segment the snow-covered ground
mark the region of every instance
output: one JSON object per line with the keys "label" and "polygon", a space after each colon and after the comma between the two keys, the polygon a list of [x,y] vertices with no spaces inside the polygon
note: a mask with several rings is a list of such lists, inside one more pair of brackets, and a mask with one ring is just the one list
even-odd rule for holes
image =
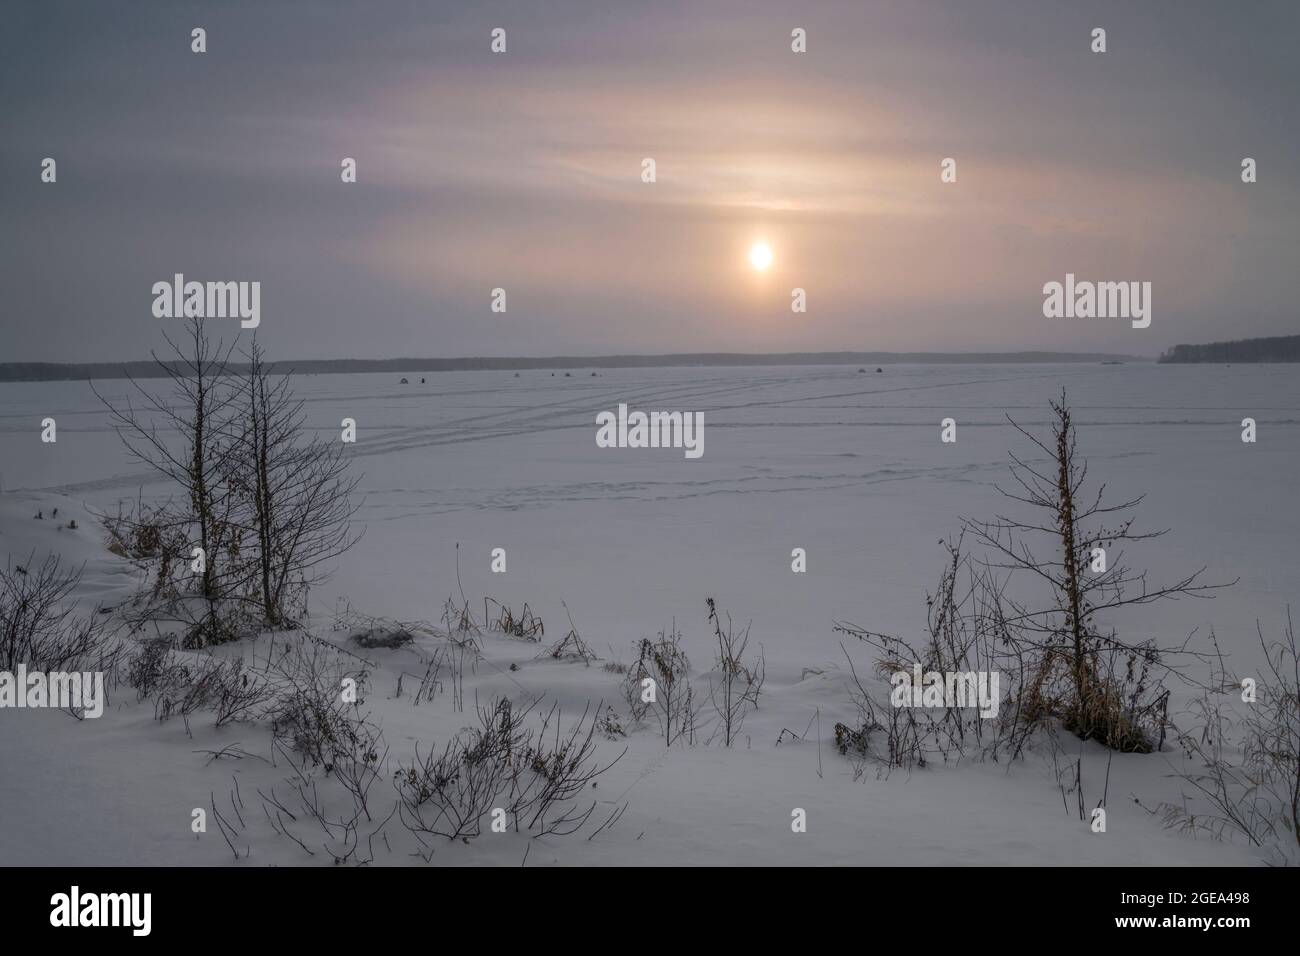
{"label": "snow-covered ground", "polygon": [[[994,484],[1007,482],[1007,452],[1026,448],[1004,417],[1041,430],[1049,400],[1067,388],[1083,454],[1117,500],[1144,494],[1138,525],[1171,533],[1130,549],[1129,560],[1164,581],[1205,566],[1208,581],[1240,580],[1214,598],[1135,607],[1113,622],[1130,638],[1178,639],[1211,631],[1243,674],[1260,660],[1255,627],[1277,636],[1300,577],[1294,477],[1300,466],[1300,383],[1294,366],[1127,366],[923,366],[774,368],[622,369],[419,374],[305,376],[296,381],[313,426],[334,431],[345,416],[356,419],[365,535],[311,599],[322,632],[342,600],[366,614],[438,622],[444,600],[463,591],[474,608],[487,595],[518,610],[526,602],[546,623],[545,647],[569,630],[567,610],[591,648],[606,660],[629,660],[634,641],[677,623],[696,671],[707,670],[713,652],[704,599],[711,596],[761,643],[768,666],[762,701],[735,747],[664,745],[650,728],[598,746],[605,760],[628,751],[590,792],[599,820],[626,802],[619,822],[592,839],[491,834],[438,847],[433,862],[552,863],[1250,864],[1261,857],[1249,848],[1171,832],[1146,810],[1179,799],[1179,753],[1116,756],[1109,769],[1108,832],[1095,835],[1067,806],[1044,754],[1013,765],[975,763],[859,777],[831,745],[831,726],[853,715],[837,620],[916,637],[924,624],[925,600],[959,520],[1008,511]],[[231,744],[268,757],[270,734],[263,726],[160,723],[124,684],[101,719],[78,722],[57,711],[0,710],[0,863],[217,863],[234,858],[213,825],[199,838],[190,829],[192,807],[232,807],[232,775],[239,779],[249,863],[328,863],[271,832],[255,793],[280,784],[287,770],[254,757],[209,762],[205,753]],[[86,601],[120,601],[137,583],[132,567],[107,552],[90,509],[167,491],[127,456],[86,383],[0,384],[0,558],[52,550],[85,567]],[[383,729],[394,765],[472,722],[474,699],[545,697],[576,718],[588,702],[621,704],[618,676],[600,666],[538,658],[539,645],[487,634],[460,713],[447,694],[415,707],[408,678],[438,641],[420,634],[414,647],[361,650],[371,669],[364,708]],[[679,449],[598,449],[594,417],[624,402],[634,409],[704,412],[704,456],[692,461]],[[1090,804],[1099,797],[1108,762],[1100,750],[1084,746],[1084,789]],[[393,825],[375,863],[418,863],[403,829]],[[220,655],[266,655],[267,637],[222,648]],[[808,573],[791,573],[791,549],[807,549]],[[58,442],[40,442],[41,419],[57,419]],[[96,383],[110,400],[126,395],[126,381]],[[791,833],[791,809],[807,810],[807,833]],[[957,420],[957,442],[940,442],[940,420]],[[492,549],[506,549],[507,573],[490,573]],[[1244,417],[1258,422],[1258,442],[1240,441]]]}

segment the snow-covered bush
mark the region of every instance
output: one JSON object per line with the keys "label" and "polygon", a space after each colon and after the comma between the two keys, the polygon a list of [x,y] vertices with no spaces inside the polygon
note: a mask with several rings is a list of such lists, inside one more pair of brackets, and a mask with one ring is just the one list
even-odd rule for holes
{"label": "snow-covered bush", "polygon": [[398,769],[394,777],[402,823],[423,843],[431,835],[452,839],[470,839],[482,833],[483,817],[492,814],[513,830],[538,834],[570,835],[585,825],[597,806],[577,802],[583,791],[620,758],[601,766],[595,756],[596,717],[587,711],[566,731],[562,730],[557,706],[543,716],[540,730],[525,729],[525,718],[537,707],[536,703],[521,709],[504,697],[478,709],[479,726],[465,730],[448,740],[440,750],[433,748]]}
{"label": "snow-covered bush", "polygon": [[0,570],[0,670],[13,672],[20,663],[30,671],[114,670],[121,646],[107,632],[97,615],[78,615],[74,599],[81,580],[81,571],[65,569],[59,556],[50,555],[38,563],[29,558],[25,563],[10,558]]}
{"label": "snow-covered bush", "polygon": [[1264,674],[1246,681],[1226,675],[1197,701],[1195,727],[1175,735],[1185,754],[1201,766],[1178,774],[1191,789],[1181,805],[1164,805],[1165,824],[1178,829],[1205,832],[1221,840],[1244,839],[1254,846],[1268,849],[1279,863],[1300,863],[1300,649],[1289,612],[1283,638],[1269,643],[1257,627],[1265,661]]}
{"label": "snow-covered bush", "polygon": [[629,706],[633,719],[638,723],[644,723],[649,715],[655,718],[666,745],[679,741],[694,744],[697,725],[698,712],[689,678],[690,664],[681,642],[682,634],[674,624],[669,630],[660,631],[656,639],[642,638],[637,644],[637,658],[628,668],[621,685],[623,695]]}

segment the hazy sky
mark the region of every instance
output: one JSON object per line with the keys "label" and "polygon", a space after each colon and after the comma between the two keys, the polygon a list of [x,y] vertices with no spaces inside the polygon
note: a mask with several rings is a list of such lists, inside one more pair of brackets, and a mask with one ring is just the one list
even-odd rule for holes
{"label": "hazy sky", "polygon": [[[1011,0],[789,2],[357,2],[7,2],[0,13],[0,361],[140,359],[161,342],[150,286],[179,272],[197,280],[260,280],[262,339],[273,357],[390,357],[737,350],[1102,350],[1152,354],[1174,343],[1300,332],[1295,301],[1300,253],[1300,2]],[[1153,319],[1147,330],[1116,319],[1045,319],[1042,286],[1070,272],[1082,279],[1152,281]],[[775,258],[763,274],[749,267],[748,250],[764,240]],[[357,158],[359,183],[340,182],[340,160]],[[808,313],[790,312],[790,288],[807,289]],[[209,52],[191,53],[190,29],[205,27]],[[489,311],[492,288],[507,289],[508,313]],[[1106,28],[1108,53],[1090,52],[1092,27]],[[1257,159],[1259,182],[1241,183],[1240,161]],[[957,159],[957,183],[940,183],[942,158]],[[489,52],[492,28],[507,30],[507,53]],[[808,53],[791,53],[790,30],[806,29]],[[57,159],[57,183],[40,182],[40,161]],[[656,159],[658,182],[641,182],[642,158]]]}

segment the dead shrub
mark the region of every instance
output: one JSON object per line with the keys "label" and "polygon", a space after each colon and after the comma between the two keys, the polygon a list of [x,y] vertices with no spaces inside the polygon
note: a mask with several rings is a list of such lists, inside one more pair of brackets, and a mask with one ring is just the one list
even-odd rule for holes
{"label": "dead shrub", "polygon": [[698,713],[689,679],[690,663],[681,645],[681,633],[673,623],[670,629],[659,632],[657,639],[642,638],[637,645],[637,659],[628,669],[622,682],[622,692],[637,723],[644,723],[648,716],[654,716],[667,746],[681,740],[694,745]]}
{"label": "dead shrub", "polygon": [[119,652],[117,643],[109,638],[98,615],[81,616],[76,611],[75,597],[82,578],[82,569],[66,570],[59,555],[49,555],[38,564],[30,558],[24,563],[16,563],[11,558],[0,571],[0,670],[13,672],[20,663],[32,671],[54,672],[91,669],[108,670],[115,668]]}
{"label": "dead shrub", "polygon": [[425,846],[427,836],[440,836],[449,840],[474,838],[482,832],[482,818],[500,809],[514,830],[538,835],[569,835],[581,828],[595,811],[595,800],[587,807],[574,801],[614,763],[600,765],[595,758],[596,720],[585,711],[566,733],[560,729],[559,708],[553,707],[543,718],[539,731],[525,729],[524,720],[537,704],[519,710],[506,698],[500,698],[478,710],[479,726],[460,732],[439,749],[432,749],[396,771],[393,780],[399,796],[399,815],[403,823]]}

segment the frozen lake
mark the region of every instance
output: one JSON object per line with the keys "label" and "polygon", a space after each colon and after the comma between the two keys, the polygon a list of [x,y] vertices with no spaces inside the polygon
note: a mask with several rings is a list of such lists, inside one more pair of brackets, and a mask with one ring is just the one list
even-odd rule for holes
{"label": "frozen lake", "polygon": [[[1049,400],[1066,387],[1092,478],[1106,481],[1114,501],[1145,494],[1137,526],[1171,533],[1129,549],[1129,561],[1163,582],[1204,566],[1209,581],[1241,580],[1215,597],[1132,609],[1117,626],[1168,641],[1214,628],[1225,648],[1252,659],[1256,618],[1275,632],[1300,584],[1300,522],[1293,493],[1300,464],[1300,379],[1294,366],[893,365],[859,374],[856,367],[662,368],[502,372],[441,372],[401,385],[397,374],[302,376],[296,383],[313,426],[336,432],[344,416],[356,419],[366,535],[312,602],[324,614],[341,594],[369,613],[436,620],[443,600],[456,591],[456,542],[464,591],[474,601],[486,593],[515,607],[525,601],[561,634],[562,600],[602,654],[677,621],[690,647],[704,655],[706,595],[747,621],[771,660],[811,666],[842,658],[831,624],[838,619],[914,636],[924,620],[924,596],[944,558],[937,541],[956,532],[960,516],[987,518],[1009,509],[994,486],[1008,481],[1008,451],[1030,452],[1004,416],[1045,432]],[[4,489],[58,491],[99,507],[163,490],[122,449],[93,393],[85,383],[0,383],[0,476]],[[635,410],[704,413],[704,456],[692,461],[679,449],[597,448],[595,417],[621,403]],[[58,444],[41,444],[38,424],[47,415],[58,420]],[[125,399],[130,384],[116,379],[97,384],[106,398]],[[792,574],[790,553],[796,547],[807,549],[808,573]],[[507,550],[507,574],[488,571],[493,547]],[[940,420],[957,420],[957,443],[940,442]],[[1257,443],[1241,442],[1241,419],[1258,422]]]}
{"label": "frozen lake", "polygon": [[[734,368],[529,371],[419,374],[302,377],[297,383],[312,425],[335,435],[343,417],[356,419],[366,535],[313,597],[313,629],[329,636],[338,598],[371,615],[437,621],[444,600],[462,588],[473,606],[489,595],[519,611],[524,601],[548,623],[544,645],[488,634],[466,680],[467,708],[445,695],[417,707],[401,680],[418,679],[438,641],[426,635],[414,650],[368,651],[366,709],[390,747],[382,775],[461,731],[478,707],[502,695],[559,706],[569,719],[621,700],[619,674],[545,654],[567,631],[566,605],[590,647],[607,662],[630,660],[634,640],[675,624],[683,633],[697,692],[707,695],[715,650],[706,624],[706,596],[751,628],[767,659],[762,701],[733,747],[671,745],[647,726],[596,744],[602,760],[619,760],[593,793],[603,815],[625,805],[626,817],[596,841],[514,837],[440,845],[437,862],[564,863],[1257,864],[1261,856],[1245,845],[1191,837],[1163,827],[1156,808],[1185,804],[1188,788],[1173,773],[1198,770],[1171,741],[1160,754],[1114,754],[1067,740],[1063,756],[1043,746],[1014,763],[970,762],[890,775],[875,769],[860,777],[832,745],[834,722],[854,717],[848,665],[832,624],[839,619],[917,639],[925,622],[925,601],[960,518],[1020,514],[999,496],[1010,450],[1029,453],[1005,414],[1033,430],[1047,428],[1048,401],[1067,388],[1092,478],[1106,481],[1115,501],[1145,494],[1138,529],[1171,528],[1169,535],[1131,547],[1128,561],[1166,584],[1205,565],[1207,581],[1241,580],[1215,598],[1135,607],[1114,623],[1123,639],[1173,642],[1214,629],[1239,674],[1258,660],[1255,620],[1275,639],[1300,577],[1293,479],[1300,461],[1300,393],[1294,366],[941,366]],[[231,788],[231,769],[200,754],[239,741],[261,753],[271,737],[252,725],[158,724],[149,702],[123,688],[102,720],[72,721],[54,711],[7,711],[0,766],[41,767],[38,773],[0,775],[0,807],[20,838],[0,849],[0,862],[229,864],[223,840],[194,840],[185,807]],[[140,580],[128,565],[105,551],[86,509],[166,491],[126,456],[86,383],[0,384],[0,469],[7,494],[0,494],[0,550],[21,555],[49,547],[88,567],[83,596],[120,602]],[[692,461],[679,449],[598,448],[596,416],[623,403],[635,410],[703,413],[704,455]],[[1081,766],[1086,801],[1108,800],[1111,838],[1099,839],[1069,808],[1056,757]],[[299,847],[253,821],[243,838],[256,864],[307,862]],[[239,769],[245,791],[283,785],[285,769],[249,759]],[[218,646],[212,654],[264,660],[285,639],[268,636]],[[1170,713],[1193,729],[1192,689],[1176,684]],[[397,826],[379,864],[416,861]],[[791,807],[808,809],[808,833],[791,837]],[[40,442],[40,421],[56,418],[58,443]],[[806,549],[808,573],[792,574],[790,551]],[[506,549],[507,573],[490,572],[491,549]],[[126,398],[128,382],[99,384],[114,402]],[[1241,442],[1242,418],[1257,420],[1258,442]],[[59,521],[32,521],[34,509],[59,505]],[[940,442],[942,419],[956,419],[957,442]],[[850,644],[850,657],[869,669],[871,651]]]}

